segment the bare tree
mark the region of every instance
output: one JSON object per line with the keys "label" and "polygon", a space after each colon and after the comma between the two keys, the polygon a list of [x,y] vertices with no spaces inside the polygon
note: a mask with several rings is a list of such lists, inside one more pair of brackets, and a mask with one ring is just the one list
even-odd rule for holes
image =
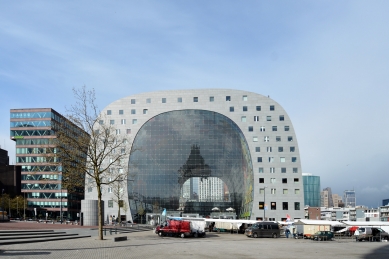
{"label": "bare tree", "polygon": [[99,239],[103,241],[103,226],[102,203],[103,186],[108,186],[122,179],[123,175],[121,169],[126,168],[130,151],[130,141],[116,129],[100,112],[96,104],[95,93],[94,89],[88,91],[84,85],[81,89],[73,89],[73,91],[76,103],[67,109],[67,116],[69,123],[56,128],[59,150],[58,154],[62,168],[62,179],[63,185],[67,188],[80,188],[85,183],[90,188],[95,187],[97,191],[98,209],[98,217]]}
{"label": "bare tree", "polygon": [[128,175],[124,174],[124,169],[120,174],[120,179],[111,184],[109,188],[111,188],[113,196],[113,202],[117,204],[118,208],[118,217],[117,217],[119,224],[121,221],[121,208],[124,207],[124,198],[127,193],[125,192],[125,188],[127,184],[127,176]]}

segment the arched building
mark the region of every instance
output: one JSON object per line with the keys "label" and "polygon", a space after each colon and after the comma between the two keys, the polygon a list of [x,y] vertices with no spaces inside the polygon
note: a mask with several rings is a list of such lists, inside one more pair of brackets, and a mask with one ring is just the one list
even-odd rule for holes
{"label": "arched building", "polygon": [[[128,165],[131,178],[127,186],[129,210],[120,212],[127,215],[127,219],[136,218],[138,212],[159,213],[163,210],[187,213],[196,213],[202,216],[208,216],[216,206],[223,212],[230,207],[234,208],[238,217],[249,219],[284,220],[288,217],[297,218],[304,218],[304,196],[300,158],[296,135],[291,121],[285,110],[276,102],[268,97],[255,93],[237,90],[221,89],[197,89],[193,90],[178,90],[143,93],[122,98],[108,105],[102,112],[109,121],[114,124],[121,134],[128,134],[132,142],[133,151],[130,156]],[[117,214],[118,209],[116,204],[112,204],[110,195],[107,191],[103,194],[105,217]],[[91,188],[85,192],[86,201],[96,199],[96,191]]]}

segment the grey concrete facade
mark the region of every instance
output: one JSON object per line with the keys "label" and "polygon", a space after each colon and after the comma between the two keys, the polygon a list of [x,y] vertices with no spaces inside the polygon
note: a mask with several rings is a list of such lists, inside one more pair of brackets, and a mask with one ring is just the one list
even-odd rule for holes
{"label": "grey concrete facade", "polygon": [[[179,90],[152,92],[133,95],[118,100],[108,105],[102,112],[107,119],[115,121],[115,127],[120,130],[120,134],[128,134],[131,140],[134,140],[140,128],[150,119],[160,114],[171,111],[191,109],[212,111],[224,115],[233,121],[243,133],[249,148],[253,170],[253,204],[250,219],[282,220],[286,219],[288,214],[291,219],[304,218],[304,194],[302,176],[301,162],[296,134],[291,121],[287,113],[277,102],[270,98],[259,94],[239,90],[221,89],[197,89],[193,90]],[[111,208],[107,208],[108,202],[105,202],[105,216],[117,214],[118,209],[116,204]],[[96,199],[97,195],[96,188],[89,192],[85,190],[85,199]],[[103,199],[107,201],[112,199],[109,193],[103,192]],[[258,207],[261,202],[265,203],[265,210]],[[131,218],[130,211],[127,211],[127,218]],[[259,105],[261,110],[256,110]],[[109,116],[106,112],[111,111]],[[181,97],[181,102],[177,101]],[[122,110],[123,114],[118,113]]]}

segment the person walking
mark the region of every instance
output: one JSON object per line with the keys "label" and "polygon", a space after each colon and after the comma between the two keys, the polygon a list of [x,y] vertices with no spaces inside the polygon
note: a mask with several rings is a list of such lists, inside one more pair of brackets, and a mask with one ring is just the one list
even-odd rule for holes
{"label": "person walking", "polygon": [[289,238],[290,230],[287,228],[285,231],[286,238]]}
{"label": "person walking", "polygon": [[359,233],[360,234],[358,229],[356,229],[354,233],[354,235],[357,243],[359,237]]}

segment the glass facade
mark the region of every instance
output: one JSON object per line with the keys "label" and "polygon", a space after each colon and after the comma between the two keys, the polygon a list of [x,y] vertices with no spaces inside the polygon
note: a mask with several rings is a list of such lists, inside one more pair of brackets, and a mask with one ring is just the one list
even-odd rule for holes
{"label": "glass facade", "polygon": [[319,176],[307,175],[303,175],[304,198],[304,202],[305,206],[316,207],[320,207],[321,205],[321,199],[320,192],[321,194],[320,182],[320,178]]}
{"label": "glass facade", "polygon": [[[133,142],[133,148],[129,160],[130,180],[128,184],[128,191],[131,209],[134,213],[147,212],[160,213],[163,208],[169,211],[180,211],[184,213],[197,213],[203,216],[209,215],[214,207],[218,207],[222,211],[232,206],[241,218],[249,218],[251,213],[253,198],[253,175],[252,162],[246,141],[242,132],[234,122],[225,116],[215,112],[200,110],[179,110],[163,113],[151,119],[142,126]],[[195,189],[195,184],[211,186],[209,181],[216,181],[223,189],[223,199],[196,199],[193,192],[188,194],[188,189]],[[192,187],[187,187],[190,178]],[[210,192],[208,197],[213,197]]]}

